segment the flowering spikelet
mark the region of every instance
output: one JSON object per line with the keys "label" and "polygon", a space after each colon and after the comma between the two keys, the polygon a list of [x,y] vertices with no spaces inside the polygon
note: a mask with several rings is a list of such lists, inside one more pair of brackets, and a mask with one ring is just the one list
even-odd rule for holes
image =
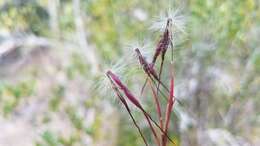
{"label": "flowering spikelet", "polygon": [[[160,84],[162,84],[164,88],[168,91],[168,89],[160,80],[160,76],[159,78],[154,68],[154,65],[152,64],[148,64],[148,63],[144,57],[142,55],[139,49],[137,48],[136,47],[135,51],[138,57],[140,65],[144,68],[143,69],[150,79],[155,83],[155,80],[154,82],[153,78],[158,82],[158,86]],[[145,81],[145,82],[141,90],[141,94],[142,94],[147,83],[148,79],[147,77]],[[161,90],[159,89],[159,87],[157,91]]]}
{"label": "flowering spikelet", "polygon": [[144,57],[142,55],[139,49],[137,47],[135,50],[137,54],[139,61],[140,65],[144,68],[143,69],[148,76],[149,77],[154,81],[153,78],[158,82],[163,85],[166,90],[169,91],[167,87],[160,81],[158,76],[154,68],[154,65],[150,64],[148,64],[148,63]]}
{"label": "flowering spikelet", "polygon": [[171,24],[172,20],[170,19],[168,19],[167,22],[164,33],[163,34],[163,35],[159,41],[156,47],[154,56],[153,57],[152,63],[153,65],[156,61],[159,55],[162,54],[163,57],[166,52],[169,45],[171,39],[169,27]]}
{"label": "flowering spikelet", "polygon": [[140,65],[142,66],[144,71],[149,75],[152,75],[154,78],[158,79],[158,78],[157,74],[152,65],[150,65],[142,55],[139,49],[137,48],[136,47],[135,51],[138,57]]}
{"label": "flowering spikelet", "polygon": [[143,109],[140,103],[139,102],[134,96],[128,89],[121,81],[116,75],[109,70],[106,74],[107,74],[107,76],[111,77],[111,78],[124,93],[131,102],[138,107],[138,108]]}
{"label": "flowering spikelet", "polygon": [[153,63],[157,62],[156,61],[161,52],[162,55],[162,58],[164,58],[165,54],[170,43],[173,45],[172,40],[176,36],[175,34],[180,32],[185,34],[185,25],[186,21],[184,16],[182,15],[180,15],[180,10],[172,11],[174,10],[169,9],[167,13],[164,15],[162,15],[158,18],[156,20],[150,28],[154,30],[158,30],[163,32],[163,34],[158,44],[157,44],[155,53],[153,57]]}

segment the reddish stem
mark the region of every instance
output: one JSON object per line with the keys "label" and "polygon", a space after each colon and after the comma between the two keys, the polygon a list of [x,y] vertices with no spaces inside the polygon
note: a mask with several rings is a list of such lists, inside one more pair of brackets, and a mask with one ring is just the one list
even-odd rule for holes
{"label": "reddish stem", "polygon": [[[170,89],[170,97],[169,97],[166,109],[165,118],[165,122],[164,133],[166,133],[167,135],[168,132],[170,121],[171,114],[175,100],[174,95],[174,78],[173,74],[171,74]],[[163,145],[161,146],[166,146],[166,144],[167,140],[165,136],[164,136],[162,141]]]}
{"label": "reddish stem", "polygon": [[160,123],[160,127],[163,128],[163,122],[161,108],[160,103],[158,98],[158,94],[156,94],[156,92],[152,85],[150,80],[149,79],[149,84],[152,90],[153,95],[156,106],[158,116]]}

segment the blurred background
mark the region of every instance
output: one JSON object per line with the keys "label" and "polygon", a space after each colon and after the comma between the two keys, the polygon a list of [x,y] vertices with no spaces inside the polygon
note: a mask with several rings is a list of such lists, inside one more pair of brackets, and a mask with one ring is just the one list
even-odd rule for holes
{"label": "blurred background", "polygon": [[[176,95],[182,102],[181,109],[176,112],[172,119],[170,135],[180,146],[260,146],[260,7],[260,0],[254,0],[169,0],[133,0],[129,1],[117,0],[0,0],[0,146],[140,146],[144,145],[142,141],[125,110],[119,103],[113,93],[104,93],[105,88],[100,88],[101,80],[104,71],[128,53],[132,42],[146,42],[154,46],[159,39],[160,33],[149,29],[155,19],[170,8],[180,8],[187,21],[186,30],[186,35],[178,40],[174,53],[175,67]],[[139,92],[145,78],[139,71],[129,69],[126,77],[130,88],[135,94]],[[152,144],[149,127],[145,124],[142,115],[135,110],[135,118]],[[152,98],[142,98],[146,109],[155,115]],[[167,82],[167,71],[163,80]],[[152,51],[155,47],[147,47]]]}

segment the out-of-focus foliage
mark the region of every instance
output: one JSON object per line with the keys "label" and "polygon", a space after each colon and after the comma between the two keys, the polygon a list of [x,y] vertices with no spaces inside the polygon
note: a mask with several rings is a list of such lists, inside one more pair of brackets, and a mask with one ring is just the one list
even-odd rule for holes
{"label": "out-of-focus foliage", "polygon": [[[183,106],[198,125],[188,125],[184,131],[181,126],[183,120],[176,114],[173,120],[175,125],[170,129],[176,133],[175,140],[184,145],[202,145],[201,140],[196,140],[197,136],[205,133],[210,136],[223,135],[233,138],[239,142],[245,139],[252,145],[260,145],[257,137],[260,133],[260,103],[259,98],[260,74],[260,4],[258,0],[186,0],[182,1],[166,0],[132,0],[128,1],[116,0],[80,0],[80,6],[84,29],[87,37],[83,39],[94,49],[99,62],[100,73],[94,74],[90,72],[91,65],[85,59],[88,53],[85,48],[81,50],[76,34],[77,30],[74,6],[74,0],[0,0],[0,45],[9,40],[22,39],[16,43],[23,46],[19,47],[18,55],[10,55],[11,60],[6,63],[4,59],[0,60],[0,125],[4,126],[10,124],[15,128],[26,121],[20,130],[25,132],[29,131],[26,140],[18,138],[24,138],[24,132],[17,137],[12,137],[13,141],[29,141],[26,145],[48,146],[69,145],[100,145],[104,144],[125,146],[142,145],[141,140],[124,110],[114,102],[114,98],[109,93],[103,94],[93,88],[97,85],[100,74],[109,65],[123,56],[128,56],[128,45],[137,41],[159,40],[160,32],[152,32],[149,28],[156,17],[170,8],[181,8],[181,12],[187,16],[187,33],[183,39],[178,42],[174,52],[176,76],[176,94],[183,101]],[[31,36],[42,37],[51,43],[48,50],[39,56],[26,45],[23,45],[23,37]],[[141,86],[145,77],[131,77],[127,83],[137,82]],[[2,139],[8,141],[8,137],[0,133],[0,145],[8,145],[2,143]],[[139,122],[145,133],[149,138],[149,129]],[[4,48],[0,47],[0,58],[6,58],[1,54]],[[138,119],[144,118],[137,113],[134,113]],[[52,28],[52,24],[57,24],[57,28]],[[133,90],[138,89],[138,87],[133,86]],[[165,81],[168,75],[165,73]],[[151,110],[147,104],[147,109]]]}
{"label": "out-of-focus foliage", "polygon": [[23,100],[23,98],[28,98],[33,94],[34,88],[34,81],[23,81],[19,83],[17,83],[14,85],[9,84],[5,83],[1,83],[0,86],[1,86],[0,90],[0,94],[1,100],[0,98],[1,104],[0,108],[1,107],[2,107],[1,111],[3,111],[3,114],[6,115],[7,115],[12,112],[14,108],[18,105],[21,100]]}
{"label": "out-of-focus foliage", "polygon": [[21,31],[25,32],[30,31],[33,33],[41,35],[47,35],[49,31],[48,30],[48,13],[46,9],[35,1],[28,0],[25,0],[21,1],[17,1],[11,2],[13,1],[8,1],[2,4],[1,7],[1,14],[0,16],[1,26],[9,30],[10,31]]}

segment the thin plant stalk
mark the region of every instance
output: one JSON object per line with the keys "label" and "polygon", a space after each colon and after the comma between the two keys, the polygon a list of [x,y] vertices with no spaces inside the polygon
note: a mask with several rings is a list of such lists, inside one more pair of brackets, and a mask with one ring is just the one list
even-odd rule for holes
{"label": "thin plant stalk", "polygon": [[151,81],[150,80],[148,81],[151,89],[152,89],[152,93],[154,98],[154,101],[156,105],[156,107],[158,118],[160,122],[160,127],[163,128],[163,121],[161,109],[160,102],[158,98],[158,94],[156,94],[156,92],[152,85]]}
{"label": "thin plant stalk", "polygon": [[[154,99],[154,101],[156,105],[156,109],[158,117],[160,123],[160,127],[163,128],[163,120],[162,116],[160,103],[158,97],[158,93],[156,93],[155,89],[154,89],[150,80],[147,82],[149,82],[150,88],[151,88]],[[161,140],[162,140],[164,135],[162,132],[161,136]],[[163,144],[162,141],[161,143]]]}
{"label": "thin plant stalk", "polygon": [[[174,78],[172,69],[171,68],[171,73],[170,88],[170,94],[166,109],[165,118],[165,123],[164,132],[167,133],[168,133],[168,132],[170,121],[171,114],[175,100],[174,95]],[[164,135],[162,142],[162,146],[166,146],[166,144],[167,140],[165,136]]]}

